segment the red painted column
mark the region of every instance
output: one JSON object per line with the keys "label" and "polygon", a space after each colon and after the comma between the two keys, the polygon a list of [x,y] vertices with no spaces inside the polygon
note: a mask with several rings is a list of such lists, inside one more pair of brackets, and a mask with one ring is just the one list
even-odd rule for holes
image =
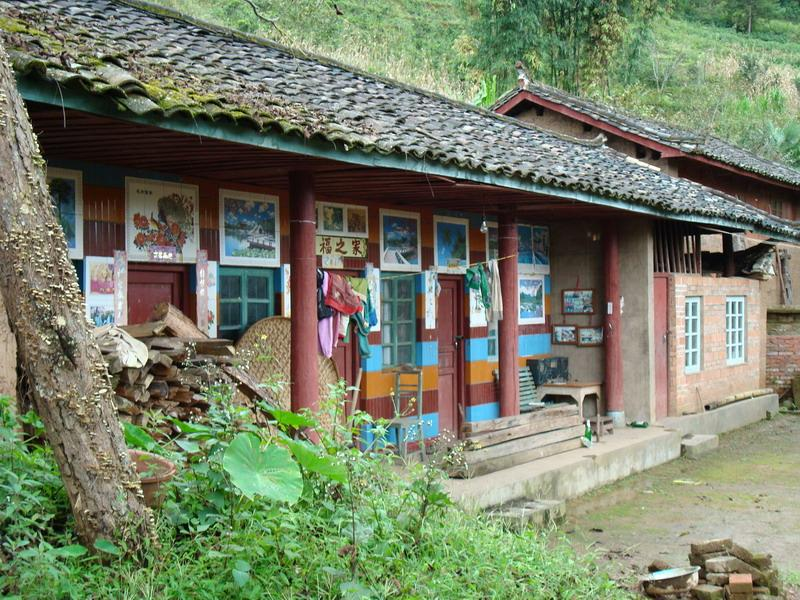
{"label": "red painted column", "polygon": [[290,264],[291,290],[291,410],[296,411],[303,408],[315,408],[318,403],[318,337],[316,300],[315,203],[313,175],[309,172],[298,171],[289,173]]}
{"label": "red painted column", "polygon": [[606,304],[603,308],[606,314],[604,331],[605,349],[605,401],[607,414],[612,417],[616,426],[625,426],[624,408],[622,350],[621,340],[620,285],[619,239],[616,224],[608,223],[605,228],[603,236],[604,267],[605,275],[605,294]]}
{"label": "red painted column", "polygon": [[500,216],[499,227],[499,257],[511,256],[515,257],[499,261],[499,267],[503,305],[503,317],[498,324],[498,349],[499,369],[500,417],[520,415],[518,366],[519,344],[518,320],[519,308],[518,283],[518,262],[516,257],[518,250],[518,237],[516,216],[512,213],[507,212]]}

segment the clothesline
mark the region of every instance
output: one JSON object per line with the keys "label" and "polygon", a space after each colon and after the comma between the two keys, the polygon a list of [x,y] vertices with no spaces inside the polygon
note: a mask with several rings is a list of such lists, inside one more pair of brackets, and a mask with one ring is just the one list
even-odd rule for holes
{"label": "clothesline", "polygon": [[[415,273],[407,273],[389,276],[385,276],[381,275],[381,281],[384,281],[409,277],[413,277],[421,273],[413,272]],[[469,268],[481,265],[486,265],[491,261],[487,260],[470,264],[465,268]],[[519,254],[513,254],[493,259],[498,261],[500,261],[512,258],[516,258]]]}

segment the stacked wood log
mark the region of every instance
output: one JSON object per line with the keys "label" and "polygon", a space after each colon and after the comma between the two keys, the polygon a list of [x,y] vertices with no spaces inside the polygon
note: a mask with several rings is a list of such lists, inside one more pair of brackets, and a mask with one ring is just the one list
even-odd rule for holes
{"label": "stacked wood log", "polygon": [[219,384],[231,384],[237,387],[249,401],[259,400],[272,401],[271,397],[254,381],[238,363],[232,342],[224,339],[211,339],[197,328],[192,321],[172,305],[158,305],[149,322],[119,328],[143,345],[139,361],[119,354],[126,350],[107,326],[96,331],[96,336],[109,370],[121,419],[139,425],[146,425],[149,417],[157,411],[166,416],[184,420],[200,420],[209,406],[206,394],[208,387]]}
{"label": "stacked wood log", "polygon": [[457,477],[474,477],[581,447],[580,439],[584,432],[577,406],[565,403],[554,405],[516,416],[466,423],[462,427],[465,449],[463,462],[466,466],[450,474]]}

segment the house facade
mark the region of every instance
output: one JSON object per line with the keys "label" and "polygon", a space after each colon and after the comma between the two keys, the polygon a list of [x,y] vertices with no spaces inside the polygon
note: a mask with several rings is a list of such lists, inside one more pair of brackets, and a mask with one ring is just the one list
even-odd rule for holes
{"label": "house facade", "polygon": [[[155,303],[170,301],[214,335],[235,339],[253,323],[271,315],[291,318],[291,408],[315,407],[318,402],[317,270],[366,280],[377,318],[360,349],[355,334],[332,351],[339,375],[352,385],[360,378],[359,408],[389,418],[395,369],[410,364],[422,370],[426,436],[459,429],[464,422],[519,414],[518,370],[532,358],[567,356],[572,378],[604,384],[604,410],[619,420],[651,420],[682,411],[685,403],[657,393],[669,380],[660,363],[658,336],[680,314],[659,302],[653,266],[669,247],[671,259],[686,265],[686,279],[666,283],[676,293],[688,294],[694,246],[675,246],[704,234],[747,232],[786,242],[800,237],[792,223],[691,182],[654,170],[592,141],[578,141],[273,44],[125,1],[0,0],[0,28],[48,168],[48,178],[93,323],[147,321]],[[466,268],[497,259],[504,318],[492,322],[465,280]],[[748,338],[745,366],[761,349]],[[733,392],[747,391],[753,382],[743,377]],[[744,311],[762,310],[748,299]]]}
{"label": "house facade", "polygon": [[[791,388],[789,373],[798,370],[796,362],[786,358],[775,340],[768,340],[767,309],[796,303],[791,284],[800,278],[800,253],[794,244],[775,243],[763,247],[762,253],[769,275],[760,274],[759,281],[686,281],[686,273],[742,278],[748,275],[746,261],[735,258],[767,240],[762,236],[750,234],[727,237],[697,230],[700,253],[716,254],[718,259],[703,260],[694,272],[679,261],[657,259],[653,266],[656,288],[663,287],[667,305],[665,349],[658,354],[667,358],[667,383],[660,388],[660,394],[668,394],[671,415],[695,412],[705,405],[712,405],[732,395],[732,389],[773,387],[781,394]],[[497,112],[576,139],[602,139],[607,146],[665,173],[690,180],[746,202],[759,210],[795,222],[800,214],[800,170],[765,159],[715,137],[686,131],[663,123],[647,120],[530,80],[522,73],[517,86],[499,99],[494,108]],[[747,333],[744,357],[735,352],[721,362],[713,357],[720,347],[716,339],[724,334],[726,321],[710,317],[738,304],[729,304],[726,298],[745,298]],[[703,299],[699,309],[700,354],[685,351],[687,334],[696,324],[690,317],[688,326],[683,313],[697,306],[698,298]],[[673,233],[660,227],[654,232],[657,247],[674,238]],[[685,289],[704,292],[699,295],[686,295]],[[715,292],[719,288],[728,288],[730,295]],[[738,294],[731,286],[742,288]]]}

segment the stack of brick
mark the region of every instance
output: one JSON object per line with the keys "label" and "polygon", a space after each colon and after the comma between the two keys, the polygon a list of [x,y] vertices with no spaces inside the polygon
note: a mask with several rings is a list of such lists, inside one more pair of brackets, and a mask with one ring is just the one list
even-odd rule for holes
{"label": "stack of brick", "polygon": [[691,565],[700,567],[700,584],[691,591],[697,600],[764,600],[782,597],[778,573],[773,567],[771,555],[752,552],[729,539],[712,540],[691,544],[689,559]]}

